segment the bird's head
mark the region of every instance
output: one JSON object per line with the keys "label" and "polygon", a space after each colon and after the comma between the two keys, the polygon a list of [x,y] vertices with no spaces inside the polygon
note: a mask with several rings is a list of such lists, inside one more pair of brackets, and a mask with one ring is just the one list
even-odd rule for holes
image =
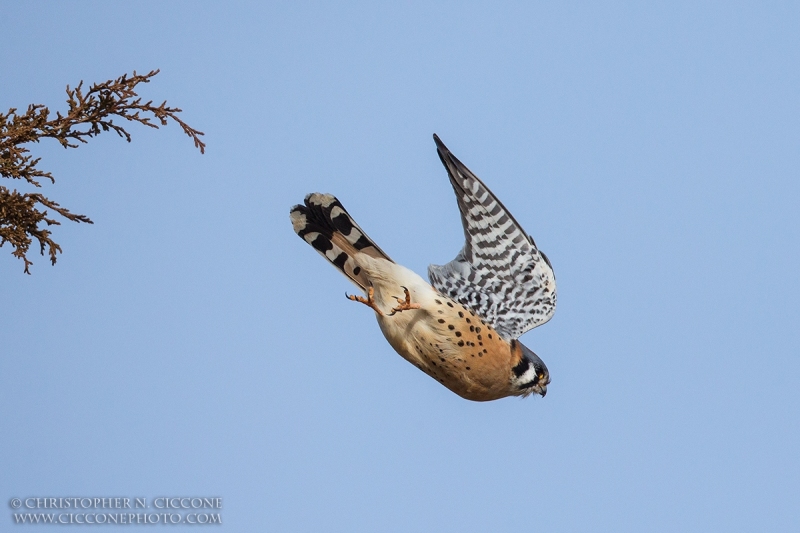
{"label": "bird's head", "polygon": [[519,362],[512,369],[512,381],[515,387],[520,391],[519,395],[527,396],[533,393],[538,394],[544,397],[547,392],[547,386],[550,382],[550,378],[548,370],[543,361],[531,350],[517,340],[511,341],[512,353],[517,352],[520,357]]}

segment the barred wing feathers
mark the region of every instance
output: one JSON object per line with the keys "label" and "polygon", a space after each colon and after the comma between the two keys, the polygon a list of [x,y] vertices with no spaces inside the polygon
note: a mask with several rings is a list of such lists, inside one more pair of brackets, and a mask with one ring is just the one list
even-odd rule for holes
{"label": "barred wing feathers", "polygon": [[438,137],[434,135],[438,153],[447,171],[457,199],[466,241],[464,247],[455,259],[445,265],[430,265],[428,271],[430,281],[437,290],[471,309],[491,324],[507,340],[516,339],[527,331],[548,321],[555,311],[556,299],[555,277],[549,261],[503,205],[483,183],[447,149]]}

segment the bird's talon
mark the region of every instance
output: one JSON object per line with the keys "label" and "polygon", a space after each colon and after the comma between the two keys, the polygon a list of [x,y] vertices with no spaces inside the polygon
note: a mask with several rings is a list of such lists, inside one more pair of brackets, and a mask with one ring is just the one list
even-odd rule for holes
{"label": "bird's talon", "polygon": [[411,303],[411,299],[409,291],[406,287],[401,287],[404,289],[405,297],[404,299],[398,298],[397,299],[399,306],[392,309],[390,315],[388,316],[392,316],[398,312],[414,309],[419,309],[421,308],[420,304]]}
{"label": "bird's talon", "polygon": [[368,287],[367,292],[367,299],[361,296],[355,295],[348,295],[345,293],[346,297],[351,300],[362,303],[373,309],[378,315],[383,315],[382,311],[378,307],[373,298],[374,294],[374,287]]}

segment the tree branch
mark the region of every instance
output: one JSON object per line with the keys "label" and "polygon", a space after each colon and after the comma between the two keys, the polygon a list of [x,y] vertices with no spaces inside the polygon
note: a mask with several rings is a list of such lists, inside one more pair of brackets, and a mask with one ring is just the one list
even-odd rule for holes
{"label": "tree branch", "polygon": [[[137,84],[149,82],[160,70],[154,70],[144,75],[126,75],[91,86],[84,94],[82,81],[73,89],[66,87],[68,109],[64,115],[57,111],[55,118],[51,118],[49,109],[41,104],[30,104],[24,114],[18,114],[16,108],[11,108],[7,114],[0,114],[0,177],[24,180],[37,188],[41,187],[40,180],[56,181],[51,173],[37,168],[41,158],[34,159],[25,145],[43,138],[54,138],[65,148],[74,148],[105,131],[113,131],[130,142],[131,134],[115,120],[123,119],[157,129],[168,124],[169,120],[176,122],[193,141],[195,147],[204,153],[206,144],[200,138],[204,133],[191,127],[177,116],[183,110],[167,106],[166,101],[155,107],[151,101],[143,103],[136,91]],[[37,239],[43,256],[47,247],[52,265],[56,263],[56,255],[62,251],[60,246],[51,239],[51,232],[40,225],[60,225],[58,221],[47,218],[47,211],[39,211],[38,206],[48,208],[67,219],[76,222],[93,223],[87,216],[74,214],[39,193],[23,193],[0,186],[0,247],[8,243],[14,248],[12,255],[24,261],[24,272],[30,274],[29,268],[32,263],[26,256],[33,238]]]}

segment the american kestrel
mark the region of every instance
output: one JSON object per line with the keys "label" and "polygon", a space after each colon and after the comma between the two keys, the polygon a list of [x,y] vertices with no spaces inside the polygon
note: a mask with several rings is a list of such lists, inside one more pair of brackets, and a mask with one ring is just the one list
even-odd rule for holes
{"label": "american kestrel", "polygon": [[455,259],[445,265],[430,265],[428,271],[430,284],[414,272],[392,261],[355,222],[337,199],[330,194],[312,193],[305,198],[305,205],[295,205],[289,213],[295,232],[335,266],[364,292],[364,296],[347,296],[352,300],[366,304],[374,310],[379,326],[390,345],[405,359],[461,397],[476,401],[488,401],[510,396],[545,395],[550,378],[547,368],[541,359],[518,340],[523,333],[548,321],[555,311],[556,301],[555,277],[549,260],[489,189],[445,147],[435,134],[438,154],[447,171],[458,201],[466,242]]}

